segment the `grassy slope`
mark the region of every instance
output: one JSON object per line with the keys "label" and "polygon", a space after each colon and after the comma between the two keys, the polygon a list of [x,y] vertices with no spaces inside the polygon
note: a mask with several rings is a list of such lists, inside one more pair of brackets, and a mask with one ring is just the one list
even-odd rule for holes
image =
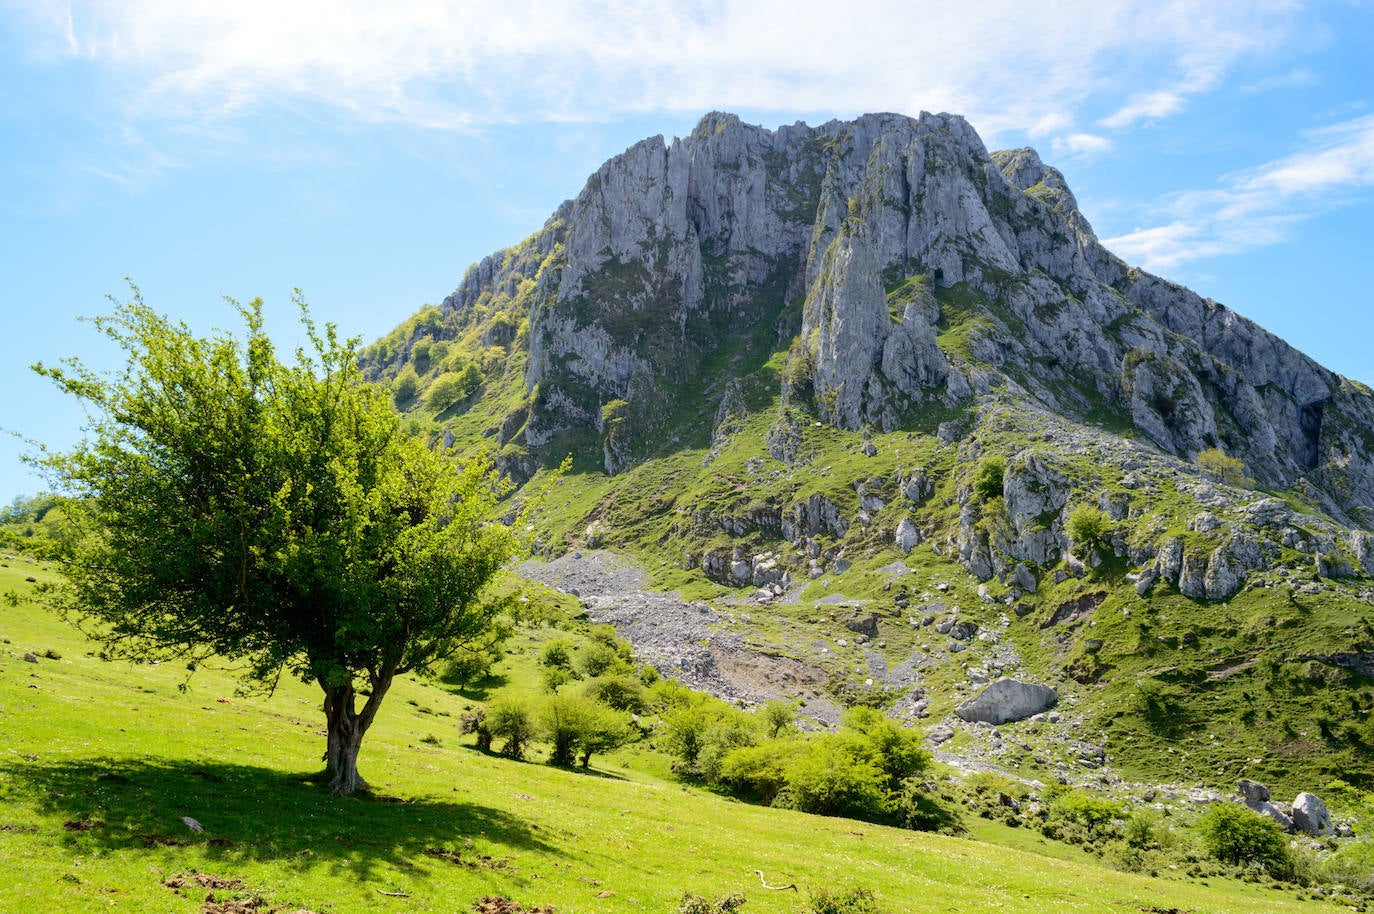
{"label": "grassy slope", "polygon": [[[437,686],[407,681],[397,685],[364,748],[361,765],[379,791],[402,802],[330,798],[306,781],[322,748],[318,697],[312,689],[288,682],[270,698],[237,696],[232,676],[205,669],[181,692],[182,672],[169,664],[134,666],[97,661],[81,636],[31,603],[25,576],[51,576],[19,559],[0,569],[0,591],[20,594],[18,607],[0,607],[0,838],[0,911],[197,911],[207,890],[163,888],[167,876],[192,870],[242,879],[244,889],[218,890],[217,897],[257,893],[274,905],[323,911],[463,911],[481,894],[500,893],[526,904],[554,903],[560,911],[671,911],[684,890],[712,896],[742,890],[750,911],[797,911],[798,895],[761,890],[752,870],[806,887],[864,885],[877,890],[885,908],[906,911],[977,911],[1156,910],[1160,905],[1204,912],[1330,910],[1274,891],[1234,883],[1151,880],[1033,853],[986,844],[748,806],[657,779],[639,768],[613,764],[581,774],[483,756],[457,740],[457,718],[467,701]],[[469,867],[425,853],[427,849],[456,850]],[[34,665],[20,660],[28,650],[61,654]],[[181,816],[203,822],[205,834],[190,833]]]}

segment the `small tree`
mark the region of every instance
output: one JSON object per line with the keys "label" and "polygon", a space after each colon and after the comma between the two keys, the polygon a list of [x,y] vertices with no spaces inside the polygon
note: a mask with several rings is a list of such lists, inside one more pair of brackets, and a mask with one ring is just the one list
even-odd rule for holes
{"label": "small tree", "polygon": [[1217,803],[1212,805],[1202,817],[1199,826],[1203,843],[1209,854],[1217,859],[1234,865],[1257,864],[1272,872],[1281,872],[1290,864],[1287,836],[1280,825],[1271,819],[1234,803]]}
{"label": "small tree", "polygon": [[149,309],[135,293],[134,300],[94,324],[128,354],[122,370],[98,375],[75,360],[39,371],[89,407],[88,438],[71,453],[42,453],[32,460],[47,471],[77,532],[60,604],[72,615],[98,623],[89,629],[109,658],[180,658],[193,667],[213,654],[243,664],[248,678],[271,689],[283,672],[320,685],[327,727],[326,776],[331,790],[342,795],[366,786],[355,764],[361,743],[396,676],[429,670],[464,644],[484,644],[499,608],[481,597],[485,586],[521,547],[513,526],[490,523],[501,489],[485,463],[458,468],[406,433],[382,392],[362,382],[354,341],[340,341],[332,324],[320,334],[297,298],[309,343],[289,365],[281,363],[263,329],[261,301],[239,308],[248,333],[242,342],[224,333],[204,340]]}
{"label": "small tree", "polygon": [[536,731],[534,721],[528,707],[521,701],[509,698],[493,704],[487,711],[486,724],[492,737],[506,740],[500,753],[508,758],[519,760],[523,759],[528,744],[533,738]]}
{"label": "small tree", "polygon": [[1097,507],[1085,504],[1080,504],[1070,511],[1067,521],[1066,528],[1071,541],[1076,548],[1086,550],[1093,550],[1100,544],[1108,529],[1109,521],[1106,515]]}
{"label": "small tree", "polygon": [[1210,448],[1199,452],[1197,459],[1199,466],[1207,473],[1223,483],[1237,488],[1253,488],[1257,482],[1246,474],[1244,462],[1240,459],[1228,456],[1219,448]]}
{"label": "small tree", "polygon": [[796,713],[793,707],[789,702],[779,699],[774,699],[762,705],[757,711],[769,739],[776,739],[784,732],[791,728],[795,720]]}
{"label": "small tree", "polygon": [[590,701],[580,696],[570,695],[553,695],[541,707],[539,718],[541,738],[551,745],[549,764],[566,767],[573,765],[576,750],[588,726],[594,707]]}

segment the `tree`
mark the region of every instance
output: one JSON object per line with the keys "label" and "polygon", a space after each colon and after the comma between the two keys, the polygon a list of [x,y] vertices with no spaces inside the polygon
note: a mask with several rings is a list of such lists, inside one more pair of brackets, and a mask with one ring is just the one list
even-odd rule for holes
{"label": "tree", "polygon": [[1281,826],[1273,820],[1234,803],[1216,803],[1211,806],[1198,822],[1203,844],[1213,858],[1236,865],[1251,863],[1257,864],[1272,872],[1282,873],[1290,863],[1288,839]]}
{"label": "tree", "polygon": [[1244,462],[1240,459],[1228,456],[1219,448],[1210,448],[1199,452],[1197,459],[1200,467],[1207,473],[1223,483],[1238,488],[1253,488],[1257,482],[1246,474]]}
{"label": "tree", "polygon": [[247,333],[243,342],[225,333],[202,339],[148,308],[134,289],[134,300],[94,323],[128,355],[121,370],[99,375],[75,360],[36,370],[88,405],[89,438],[70,453],[42,452],[32,460],[46,470],[77,530],[61,603],[70,615],[98,623],[89,629],[108,657],[185,659],[190,669],[214,655],[239,663],[250,681],[272,688],[283,673],[320,685],[327,725],[326,780],[337,795],[367,788],[356,767],[360,745],[396,675],[426,672],[461,646],[479,647],[492,627],[499,605],[483,599],[484,587],[522,546],[515,526],[489,523],[501,491],[487,463],[457,467],[405,432],[382,392],[362,382],[354,341],[341,342],[332,324],[319,333],[298,293],[296,299],[309,342],[288,365],[279,361],[263,327],[261,300],[239,308]]}
{"label": "tree", "polygon": [[1066,527],[1071,541],[1076,547],[1091,550],[1099,544],[1106,533],[1109,523],[1107,516],[1099,509],[1091,505],[1081,504],[1073,509],[1068,516]]}

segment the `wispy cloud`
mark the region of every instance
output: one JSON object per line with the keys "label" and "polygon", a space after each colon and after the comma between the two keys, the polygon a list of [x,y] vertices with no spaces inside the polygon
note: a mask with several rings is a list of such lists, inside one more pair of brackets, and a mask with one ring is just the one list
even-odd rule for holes
{"label": "wispy cloud", "polygon": [[1155,91],[1134,96],[1122,107],[1112,114],[1100,120],[1102,126],[1115,129],[1122,128],[1143,120],[1147,121],[1160,119],[1181,111],[1184,106],[1184,98],[1181,93],[1173,91]]}
{"label": "wispy cloud", "polygon": [[1104,240],[1106,246],[1131,261],[1153,270],[1167,270],[1189,261],[1250,250],[1287,240],[1294,225],[1374,190],[1374,115],[1367,115],[1310,134],[1308,147],[1294,154],[1224,178],[1220,188],[1185,192],[1174,196],[1162,214],[1165,223]]}
{"label": "wispy cloud", "polygon": [[[212,118],[302,101],[324,104],[366,121],[402,121],[450,128],[519,121],[599,120],[652,111],[704,111],[712,108],[852,114],[870,110],[958,110],[989,134],[1018,129],[1040,137],[1066,131],[1086,104],[1109,105],[1118,93],[1133,91],[1108,126],[1168,113],[1180,73],[1220,72],[1244,54],[1281,36],[1294,15],[1285,0],[1218,0],[1201,13],[1191,0],[1142,5],[1094,0],[1063,0],[1052,17],[1017,0],[910,4],[901,0],[856,0],[842,17],[820,0],[725,0],[697,3],[608,1],[548,3],[537,0],[395,0],[341,4],[327,0],[236,0],[141,0],[137,4],[76,0],[42,5],[37,21],[51,52],[81,57],[116,71],[133,85],[131,116],[147,118]],[[1122,88],[1124,72],[1147,75]]]}
{"label": "wispy cloud", "polygon": [[1086,133],[1076,133],[1063,137],[1058,137],[1053,140],[1052,147],[1055,153],[1061,155],[1090,155],[1104,152],[1112,148],[1112,142],[1108,138]]}

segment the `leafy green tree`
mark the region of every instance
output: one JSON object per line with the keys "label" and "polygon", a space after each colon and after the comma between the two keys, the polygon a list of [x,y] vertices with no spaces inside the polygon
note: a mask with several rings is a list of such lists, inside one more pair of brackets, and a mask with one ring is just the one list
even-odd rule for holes
{"label": "leafy green tree", "polygon": [[296,296],[309,344],[283,364],[263,329],[261,300],[240,308],[246,339],[223,333],[203,339],[148,308],[135,291],[134,300],[94,323],[128,355],[121,370],[101,375],[70,359],[60,367],[35,366],[61,389],[83,401],[90,415],[87,439],[68,454],[42,451],[32,460],[47,472],[77,533],[60,600],[70,615],[96,623],[88,629],[112,658],[181,658],[191,667],[214,655],[240,663],[249,680],[271,688],[283,673],[320,685],[327,726],[326,777],[331,790],[342,795],[367,786],[356,770],[360,745],[396,676],[429,671],[463,645],[483,645],[500,607],[482,597],[486,585],[522,546],[517,534],[526,524],[491,524],[500,485],[484,462],[458,468],[405,432],[382,392],[362,382],[354,341],[340,341],[332,324],[319,331]]}
{"label": "leafy green tree", "polygon": [[1279,824],[1266,816],[1253,812],[1237,803],[1214,803],[1200,819],[1199,828],[1203,843],[1208,853],[1216,859],[1236,865],[1256,863],[1273,872],[1281,872],[1290,864],[1288,838]]}
{"label": "leafy green tree", "polygon": [[1101,542],[1107,531],[1109,524],[1107,516],[1097,507],[1082,503],[1071,510],[1067,519],[1066,529],[1072,543],[1076,548],[1092,550]]}
{"label": "leafy green tree", "polygon": [[492,738],[501,738],[505,740],[500,753],[506,757],[517,760],[523,759],[529,742],[533,739],[537,731],[534,718],[529,708],[524,702],[514,698],[507,698],[496,702],[487,709],[486,724]]}
{"label": "leafy green tree", "polygon": [[407,364],[392,382],[392,391],[394,402],[397,407],[403,407],[411,403],[415,398],[419,389],[419,379],[413,367]]}
{"label": "leafy green tree", "polygon": [[1198,453],[1197,462],[1202,469],[1223,483],[1240,488],[1253,488],[1257,481],[1245,474],[1245,465],[1240,459],[1228,456],[1218,448],[1209,448]]}
{"label": "leafy green tree", "polygon": [[426,391],[425,398],[426,406],[436,412],[440,412],[466,399],[480,386],[482,379],[481,372],[475,365],[468,363],[463,370],[455,372],[444,372],[431,382]]}
{"label": "leafy green tree", "polygon": [[781,699],[774,699],[764,704],[758,708],[757,712],[769,739],[776,739],[783,733],[791,729],[795,721],[796,713],[791,703]]}
{"label": "leafy green tree", "polygon": [[988,457],[981,461],[976,467],[972,483],[972,489],[979,502],[1002,496],[1003,492],[1005,469],[1005,461],[999,457]]}

